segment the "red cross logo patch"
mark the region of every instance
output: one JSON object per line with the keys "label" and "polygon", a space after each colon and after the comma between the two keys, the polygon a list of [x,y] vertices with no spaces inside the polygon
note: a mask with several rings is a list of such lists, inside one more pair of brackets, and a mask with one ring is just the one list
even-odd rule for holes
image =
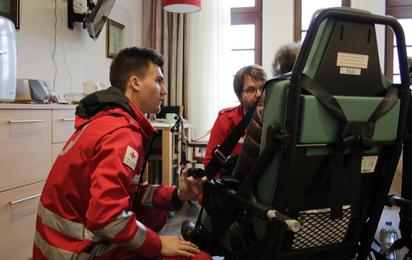
{"label": "red cross logo patch", "polygon": [[126,152],[123,163],[127,165],[133,169],[134,170],[136,166],[138,158],[138,154],[137,151],[132,148],[133,147],[128,146],[126,150]]}

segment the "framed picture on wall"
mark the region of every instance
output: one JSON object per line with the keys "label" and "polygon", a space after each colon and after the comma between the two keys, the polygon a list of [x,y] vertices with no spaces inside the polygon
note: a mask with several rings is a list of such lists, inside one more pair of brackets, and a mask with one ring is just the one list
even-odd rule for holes
{"label": "framed picture on wall", "polygon": [[106,28],[107,26],[106,43],[106,57],[113,58],[119,51],[125,47],[125,26],[110,19],[107,19],[107,23]]}
{"label": "framed picture on wall", "polygon": [[14,24],[16,29],[20,28],[19,20],[20,22],[20,0],[0,0],[0,16],[2,16],[11,20]]}

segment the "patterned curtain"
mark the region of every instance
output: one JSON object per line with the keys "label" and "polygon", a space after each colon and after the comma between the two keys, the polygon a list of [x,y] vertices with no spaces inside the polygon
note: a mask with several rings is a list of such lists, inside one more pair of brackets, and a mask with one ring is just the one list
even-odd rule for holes
{"label": "patterned curtain", "polygon": [[165,105],[170,106],[184,106],[184,117],[191,123],[194,134],[192,138],[207,132],[212,126],[220,109],[227,107],[227,88],[233,89],[232,80],[228,64],[230,48],[228,39],[229,35],[228,30],[230,26],[230,7],[227,0],[208,0],[202,1],[202,8],[199,12],[188,14],[176,14],[163,11],[162,6],[163,0],[143,0],[143,10],[144,46],[154,48],[165,56],[167,62],[164,67],[165,82],[168,92]]}
{"label": "patterned curtain", "polygon": [[144,46],[155,49],[165,57],[166,61],[163,72],[165,77],[165,84],[168,91],[164,104],[166,106],[180,106],[185,104],[185,72],[184,68],[186,61],[185,45],[186,43],[186,30],[185,23],[186,19],[185,14],[176,14],[163,11],[163,0],[144,0],[142,4],[143,13]]}

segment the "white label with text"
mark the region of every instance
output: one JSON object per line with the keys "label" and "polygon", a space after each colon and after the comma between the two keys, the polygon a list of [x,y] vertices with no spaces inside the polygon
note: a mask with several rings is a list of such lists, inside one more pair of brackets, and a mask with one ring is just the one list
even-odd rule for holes
{"label": "white label with text", "polygon": [[361,173],[365,173],[374,172],[378,158],[378,156],[363,156],[362,158]]}
{"label": "white label with text", "polygon": [[354,68],[367,69],[368,67],[368,60],[369,56],[367,55],[350,53],[338,52],[337,55],[337,66],[341,67]]}

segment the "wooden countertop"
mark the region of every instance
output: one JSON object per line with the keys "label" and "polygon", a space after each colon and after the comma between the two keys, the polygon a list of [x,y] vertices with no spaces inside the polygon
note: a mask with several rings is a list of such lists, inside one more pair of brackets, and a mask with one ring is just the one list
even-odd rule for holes
{"label": "wooden countertop", "polygon": [[22,110],[20,109],[37,110],[57,109],[62,110],[71,110],[75,109],[77,105],[67,104],[58,104],[54,103],[52,104],[38,104],[18,103],[0,103],[0,109],[16,109]]}

